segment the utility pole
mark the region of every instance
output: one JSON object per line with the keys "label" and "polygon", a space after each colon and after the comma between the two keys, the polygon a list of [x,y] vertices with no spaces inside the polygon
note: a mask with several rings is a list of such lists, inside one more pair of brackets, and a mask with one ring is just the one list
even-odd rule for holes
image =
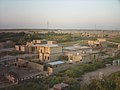
{"label": "utility pole", "polygon": [[49,22],[47,20],[47,29],[49,29]]}

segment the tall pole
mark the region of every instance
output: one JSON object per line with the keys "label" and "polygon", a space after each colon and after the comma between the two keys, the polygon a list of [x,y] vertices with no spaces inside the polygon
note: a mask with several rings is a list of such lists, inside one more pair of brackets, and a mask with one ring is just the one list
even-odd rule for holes
{"label": "tall pole", "polygon": [[49,22],[47,20],[47,29],[49,29]]}

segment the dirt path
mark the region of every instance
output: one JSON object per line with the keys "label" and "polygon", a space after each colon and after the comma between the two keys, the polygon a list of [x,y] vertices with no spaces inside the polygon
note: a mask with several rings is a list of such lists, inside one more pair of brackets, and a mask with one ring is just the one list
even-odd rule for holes
{"label": "dirt path", "polygon": [[120,65],[118,66],[109,66],[105,68],[98,69],[98,70],[87,73],[82,76],[82,83],[89,83],[90,81],[90,79],[95,78],[99,78],[100,77],[100,73],[104,75],[104,76],[108,76],[113,73],[120,71]]}

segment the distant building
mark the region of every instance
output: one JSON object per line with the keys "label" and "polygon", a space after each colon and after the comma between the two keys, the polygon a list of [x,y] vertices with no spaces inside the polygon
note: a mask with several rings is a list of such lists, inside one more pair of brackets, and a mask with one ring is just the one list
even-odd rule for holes
{"label": "distant building", "polygon": [[106,47],[107,46],[106,41],[106,39],[104,38],[99,38],[96,40],[90,40],[88,41],[88,45],[92,47],[97,47],[101,48],[102,47]]}
{"label": "distant building", "polygon": [[110,56],[111,57],[115,57],[113,56],[119,55],[120,51],[120,49],[114,48],[108,48],[103,52],[106,54]]}
{"label": "distant building", "polygon": [[118,49],[120,49],[120,44],[118,44]]}

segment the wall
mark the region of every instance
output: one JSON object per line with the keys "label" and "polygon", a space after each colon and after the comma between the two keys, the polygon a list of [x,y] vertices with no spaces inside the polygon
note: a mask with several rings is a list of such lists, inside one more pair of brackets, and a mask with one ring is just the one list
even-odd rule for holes
{"label": "wall", "polygon": [[80,62],[84,63],[87,63],[93,61],[90,59],[90,55],[83,55],[85,56],[80,56],[82,57],[82,61]]}
{"label": "wall", "polygon": [[50,49],[50,53],[53,53],[51,54],[56,53],[61,53],[62,51],[62,47],[58,46],[60,47],[51,47]]}
{"label": "wall", "polygon": [[37,64],[38,63],[29,62],[28,67],[30,67],[30,68],[38,70],[43,71],[43,65]]}
{"label": "wall", "polygon": [[2,43],[0,43],[0,49],[3,49],[4,47]]}
{"label": "wall", "polygon": [[62,54],[63,53],[57,53],[55,54],[50,54],[50,61],[52,61],[59,60]]}
{"label": "wall", "polygon": [[15,49],[18,51],[20,51],[20,46],[19,45],[15,45]]}

